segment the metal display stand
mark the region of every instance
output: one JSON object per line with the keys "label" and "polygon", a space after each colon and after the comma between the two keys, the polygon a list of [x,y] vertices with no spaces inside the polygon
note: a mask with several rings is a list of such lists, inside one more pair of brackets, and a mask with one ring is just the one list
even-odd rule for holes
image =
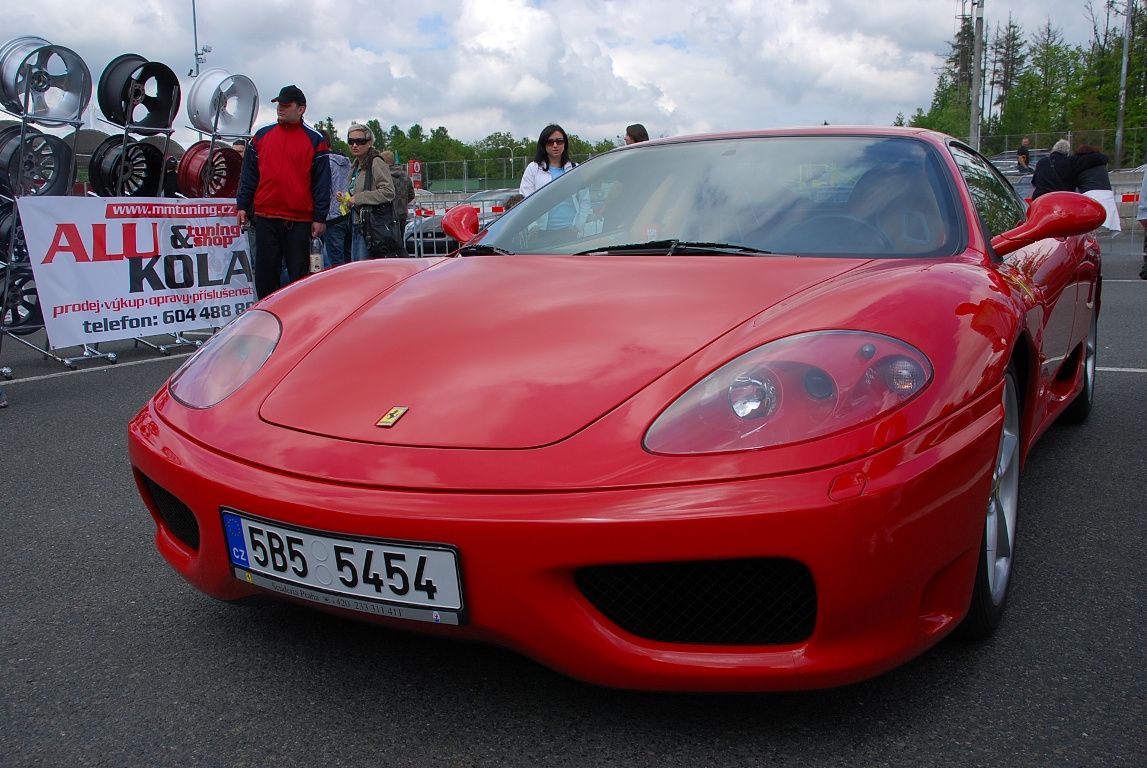
{"label": "metal display stand", "polygon": [[[20,120],[20,140],[16,163],[22,170],[12,187],[15,218],[3,265],[4,279],[0,297],[0,306],[3,310],[0,320],[0,352],[4,337],[8,337],[75,371],[78,362],[101,359],[113,364],[118,361],[115,353],[100,353],[98,344],[83,344],[80,356],[60,357],[52,351],[49,338],[47,348],[41,348],[16,333],[14,325],[4,325],[3,319],[10,307],[9,302],[16,270],[14,254],[17,229],[19,225],[17,198],[28,192],[27,181],[24,174],[26,146],[30,126],[41,125],[48,127],[72,126],[71,162],[74,168],[66,170],[70,177],[66,194],[70,196],[73,192],[76,141],[83,122],[82,114],[87,100],[77,98],[75,112],[66,116],[30,116],[33,92],[39,92],[53,86],[53,75],[32,66],[32,61],[47,49],[55,49],[55,46],[44,46],[33,51],[24,58],[18,71],[24,75],[22,100],[23,108],[20,113],[2,110]],[[91,76],[84,67],[78,73],[80,77],[80,93],[91,93]],[[41,323],[37,325],[20,325],[20,333],[43,329],[47,337],[46,327]],[[10,368],[3,368],[0,373],[5,378],[11,378],[12,374]]]}
{"label": "metal display stand", "polygon": [[[163,129],[141,126],[127,120],[123,126],[123,145],[126,151],[130,134],[134,133],[142,135],[164,135],[164,141],[160,174],[160,197],[166,197],[165,180],[167,169],[168,149],[175,129],[170,127],[173,122],[178,105],[178,85],[172,89],[172,111],[167,122],[168,127]],[[134,339],[133,344],[136,349],[141,344],[166,356],[170,355],[171,350],[184,346],[200,347],[203,341],[186,338],[182,332],[167,334],[175,340],[169,344],[156,344],[141,336]],[[126,174],[121,172],[118,181],[117,197],[122,195]],[[126,162],[126,157],[121,154],[121,162]]]}
{"label": "metal display stand", "polygon": [[[160,172],[159,197],[166,197],[166,177],[168,170],[168,153],[172,136],[176,130],[172,126],[180,104],[180,94],[178,82],[174,81],[171,85],[166,101],[171,107],[162,123],[164,127],[157,127],[151,114],[145,115],[145,119],[154,123],[150,125],[136,123],[129,117],[121,123],[104,120],[107,124],[123,128],[122,149],[119,162],[125,165],[127,161],[126,154],[131,135],[163,135],[164,139]],[[202,346],[203,340],[190,338],[182,332],[165,334],[173,339],[173,343],[157,344],[141,336],[132,340],[137,349],[141,344],[166,356],[173,350],[185,346]],[[142,102],[144,97],[141,91],[131,93],[127,99],[131,106],[125,111],[125,115],[134,115],[134,106]],[[118,176],[117,196],[123,196],[123,187],[128,175],[122,169]],[[138,60],[128,62],[129,66],[142,64],[142,58],[134,57]],[[125,59],[134,58],[129,55],[125,55]],[[157,95],[154,100],[162,102]],[[141,87],[133,84],[132,89]]]}
{"label": "metal display stand", "polygon": [[[220,122],[228,102],[226,98],[215,98],[211,130],[209,135],[206,161],[202,170],[202,188],[206,194],[210,189],[217,141],[221,139],[234,141],[241,140],[249,141],[251,137],[251,129],[258,106],[258,93],[253,91],[250,105],[251,123],[245,132],[231,132],[220,130]],[[214,332],[213,328],[209,331],[180,331],[170,334],[174,341],[169,344],[155,344],[141,337],[134,340],[137,347],[142,344],[164,355],[170,355],[172,350],[184,346],[200,347],[206,339],[191,338],[191,334],[211,336]],[[217,91],[224,91],[223,84],[237,82],[235,76],[226,76],[217,87]],[[186,126],[191,130],[200,131],[203,126]]]}
{"label": "metal display stand", "polygon": [[[205,194],[210,192],[217,140],[236,141],[240,140],[249,141],[252,136],[251,132],[258,109],[258,94],[252,84],[249,92],[250,100],[249,113],[250,117],[245,131],[240,132],[221,130],[220,124],[224,116],[229,99],[221,97],[231,88],[242,85],[250,80],[242,76],[226,75],[216,85],[212,97],[214,107],[210,127],[206,161],[202,169],[201,185]],[[136,345],[142,344],[164,355],[170,355],[171,350],[184,346],[200,347],[206,340],[189,337],[194,333],[198,335],[205,334],[208,338],[214,333],[214,329],[210,331],[178,332],[169,335],[175,340],[169,344],[157,345],[141,337],[134,340]],[[185,127],[203,134],[205,125],[199,124]],[[194,87],[189,98],[194,101],[199,95]],[[188,109],[196,108],[200,105],[189,103]],[[225,122],[235,122],[229,119]]]}

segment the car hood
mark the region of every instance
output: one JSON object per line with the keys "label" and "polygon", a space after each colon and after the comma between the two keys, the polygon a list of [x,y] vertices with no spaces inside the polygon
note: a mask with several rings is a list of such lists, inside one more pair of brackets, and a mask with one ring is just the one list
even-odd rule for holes
{"label": "car hood", "polygon": [[[387,445],[487,449],[522,449],[556,443],[585,428],[712,341],[785,298],[865,263],[855,260],[730,257],[484,257],[454,258],[410,277],[387,292],[356,308],[279,382],[260,406],[260,417],[274,425],[335,438]],[[391,427],[377,425],[394,408],[408,409]]]}

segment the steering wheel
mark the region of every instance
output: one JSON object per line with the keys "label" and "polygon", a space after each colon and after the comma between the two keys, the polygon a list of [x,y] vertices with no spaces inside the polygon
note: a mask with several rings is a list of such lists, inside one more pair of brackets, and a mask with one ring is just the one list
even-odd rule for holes
{"label": "steering wheel", "polygon": [[878,245],[889,252],[895,251],[896,247],[886,233],[868,221],[848,214],[840,213],[823,213],[811,217],[801,222],[800,227],[807,227],[818,222],[841,221],[847,222],[854,227],[870,232],[876,236]]}

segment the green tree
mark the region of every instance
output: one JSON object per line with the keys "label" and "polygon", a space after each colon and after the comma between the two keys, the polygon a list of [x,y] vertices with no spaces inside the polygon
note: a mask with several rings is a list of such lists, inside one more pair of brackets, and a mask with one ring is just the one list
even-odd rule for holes
{"label": "green tree", "polygon": [[1001,29],[998,25],[989,49],[990,63],[990,81],[991,95],[988,102],[996,111],[988,116],[989,131],[1005,133],[1019,133],[1025,130],[1023,104],[1018,100],[1014,106],[1011,99],[1026,66],[1027,54],[1022,28],[1009,17],[1007,25]]}
{"label": "green tree", "polygon": [[350,158],[350,152],[349,145],[339,137],[338,131],[333,122],[332,118],[329,115],[325,120],[321,120],[315,124],[316,129],[325,130],[331,138],[331,147],[332,151],[342,154]]}
{"label": "green tree", "polygon": [[432,131],[430,136],[422,145],[420,158],[429,162],[444,161],[459,161],[473,158],[476,154],[474,150],[460,141],[450,137],[447,128],[440,126]]}
{"label": "green tree", "polygon": [[949,42],[949,51],[937,75],[937,84],[929,111],[925,113],[920,109],[909,121],[910,125],[940,131],[958,136],[967,134],[971,105],[972,62],[974,43],[974,33],[971,17],[962,17],[960,29],[955,40]]}
{"label": "green tree", "polygon": [[1070,126],[1068,106],[1070,100],[1069,91],[1079,74],[1082,55],[1081,49],[1064,43],[1062,30],[1052,25],[1050,18],[1031,38],[1029,44],[1029,68],[1020,76],[1026,102],[1026,110],[1031,130],[1046,132],[1066,131]]}
{"label": "green tree", "polygon": [[389,148],[386,139],[386,135],[377,119],[372,118],[365,123],[366,127],[369,128],[374,137],[373,145],[376,149],[381,150]]}
{"label": "green tree", "polygon": [[594,155],[602,154],[625,144],[623,138],[620,145],[615,139],[603,139],[591,145],[591,154]]}

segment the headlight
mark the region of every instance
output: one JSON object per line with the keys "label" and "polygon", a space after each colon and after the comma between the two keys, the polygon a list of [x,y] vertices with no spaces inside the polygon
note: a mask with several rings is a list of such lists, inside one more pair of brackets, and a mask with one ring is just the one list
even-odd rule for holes
{"label": "headlight", "polygon": [[823,331],[797,335],[766,344],[726,364],[689,389],[658,417],[645,435],[644,448],[654,453],[676,455],[701,454],[759,449],[807,441],[847,431],[887,415],[920,393],[932,379],[933,370],[925,355],[906,343],[884,335],[852,331]]}
{"label": "headlight", "polygon": [[276,346],[281,334],[281,325],[274,315],[261,310],[251,310],[230,324],[213,337],[174,374],[169,385],[169,390],[174,398],[188,407],[202,409],[214,406],[236,391],[254,375],[269,358]]}

